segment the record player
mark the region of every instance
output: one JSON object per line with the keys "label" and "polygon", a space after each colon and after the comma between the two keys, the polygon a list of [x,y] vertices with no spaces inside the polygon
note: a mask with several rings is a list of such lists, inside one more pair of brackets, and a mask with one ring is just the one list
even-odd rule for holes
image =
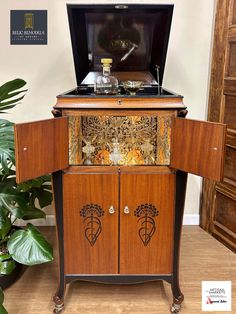
{"label": "record player", "polygon": [[[114,284],[127,284],[158,280],[164,280],[171,284],[173,296],[172,313],[177,313],[184,298],[179,285],[179,250],[187,177],[187,172],[220,181],[223,176],[223,166],[225,125],[185,119],[187,113],[182,96],[168,90],[162,86],[170,30],[173,11],[173,5],[122,4],[88,5],[70,4],[67,7],[77,83],[77,87],[57,96],[57,102],[53,109],[54,119],[30,123],[16,125],[16,150],[17,178],[19,182],[52,172],[59,251],[59,286],[54,298],[55,306],[54,312],[58,313],[63,309],[66,284],[76,280],[86,280]],[[94,81],[101,71],[100,62],[101,58],[111,58],[113,62],[112,72],[119,82],[119,89],[116,95],[97,95],[94,91]],[[131,95],[123,88],[126,80],[131,81],[142,81],[142,88]]]}
{"label": "record player", "polygon": [[137,92],[135,98],[142,98],[151,97],[162,102],[168,98],[172,99],[174,103],[178,102],[179,107],[185,108],[181,101],[183,97],[163,88],[162,84],[170,31],[173,9],[173,5],[132,5],[118,4],[116,5],[68,5],[68,13],[75,69],[77,84],[77,88],[71,90],[58,96],[58,101],[55,108],[62,108],[66,102],[66,98],[71,105],[74,97],[76,103],[82,102],[84,98],[90,96],[94,99],[103,97],[94,94],[94,82],[102,70],[100,62],[102,58],[110,58],[113,60],[112,67],[112,73],[119,81],[119,91],[113,98],[126,99],[132,98],[125,90],[123,86],[123,82],[128,80],[133,81],[143,81],[142,89]]}

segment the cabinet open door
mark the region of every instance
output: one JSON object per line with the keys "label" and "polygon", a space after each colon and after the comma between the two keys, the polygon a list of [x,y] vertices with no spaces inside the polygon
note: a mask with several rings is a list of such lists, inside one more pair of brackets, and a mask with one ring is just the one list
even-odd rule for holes
{"label": "cabinet open door", "polygon": [[15,124],[15,147],[16,169],[16,181],[18,183],[44,175],[53,172],[64,169],[68,166],[68,121],[67,117],[60,117],[62,118],[51,119],[27,123]]}
{"label": "cabinet open door", "polygon": [[224,150],[225,144],[226,124],[201,121],[179,118],[174,118],[172,126],[171,143],[171,160],[170,164],[173,168],[197,175],[214,180],[219,181],[223,180]]}

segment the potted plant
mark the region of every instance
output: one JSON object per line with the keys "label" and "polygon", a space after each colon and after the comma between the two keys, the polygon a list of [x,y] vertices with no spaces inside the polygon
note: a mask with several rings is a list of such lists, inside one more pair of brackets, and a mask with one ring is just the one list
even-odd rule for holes
{"label": "potted plant", "polygon": [[[50,180],[50,176],[45,176],[19,184],[16,183],[14,145],[14,132],[13,123],[4,119],[0,119],[0,287],[1,285],[1,279],[4,287],[8,285],[4,280],[16,272],[16,268],[20,265],[33,265],[42,263],[52,261],[53,257],[53,252],[52,247],[37,228],[33,224],[29,223],[23,228],[16,227],[15,224],[18,220],[25,220],[41,218],[45,218],[45,212],[41,210],[52,202],[52,197]],[[0,87],[0,113],[4,113],[18,104],[24,97],[26,90],[20,89],[27,83],[21,79],[16,79],[6,83]],[[7,313],[3,306],[3,294],[0,288],[0,313]]]}

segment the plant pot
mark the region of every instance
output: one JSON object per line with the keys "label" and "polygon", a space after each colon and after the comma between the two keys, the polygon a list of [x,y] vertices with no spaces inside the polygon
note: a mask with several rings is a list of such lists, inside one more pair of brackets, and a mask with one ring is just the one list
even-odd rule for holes
{"label": "plant pot", "polygon": [[0,275],[0,285],[3,290],[7,288],[17,281],[21,276],[24,272],[26,268],[26,266],[15,262],[16,263],[16,267],[15,268],[10,275]]}

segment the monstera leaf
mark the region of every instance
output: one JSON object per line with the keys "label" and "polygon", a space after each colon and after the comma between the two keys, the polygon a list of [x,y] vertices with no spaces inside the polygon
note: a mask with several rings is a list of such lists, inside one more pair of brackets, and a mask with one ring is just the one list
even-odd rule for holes
{"label": "monstera leaf", "polygon": [[52,199],[51,186],[46,183],[51,179],[47,176],[43,176],[45,177],[39,179],[28,182],[23,185],[17,185],[14,177],[8,178],[1,182],[0,183],[0,210],[4,209],[8,211],[12,215],[16,218],[26,220],[30,219],[45,218],[45,212],[35,206],[36,200],[38,200],[39,204],[42,208],[52,203]]}
{"label": "monstera leaf", "polygon": [[13,80],[8,82],[0,86],[0,113],[4,113],[6,109],[7,110],[10,109],[17,105],[19,101],[23,99],[25,95],[18,96],[21,94],[27,91],[28,90],[18,90],[23,87],[26,83],[24,80],[20,79],[15,79]]}
{"label": "monstera leaf", "polygon": [[[29,193],[29,205],[30,203],[33,208],[36,200],[37,200],[41,208],[43,208],[51,204],[52,202],[52,194],[51,190],[52,190],[51,184],[48,183],[51,181],[50,175],[46,175],[36,179],[25,182],[22,183],[18,185],[18,190],[22,192],[26,192]],[[43,217],[38,217],[41,218]]]}
{"label": "monstera leaf", "polygon": [[[4,119],[0,119],[0,239],[1,247],[5,249],[0,256],[0,274],[10,274],[15,266],[15,261],[27,265],[34,265],[50,261],[53,259],[51,246],[37,229],[33,225],[28,224],[25,230],[14,230],[14,226],[12,226],[17,219],[21,219],[25,220],[29,219],[44,218],[46,214],[41,209],[37,208],[38,204],[43,208],[51,203],[52,199],[51,187],[49,183],[50,177],[46,176],[20,184],[16,184],[14,144],[14,132],[13,123]],[[24,98],[26,90],[20,89],[27,83],[21,79],[16,79],[6,83],[0,87],[0,113],[5,113],[10,109],[17,105]],[[0,314],[8,314],[3,305],[4,297],[0,286]],[[7,244],[7,248],[3,247]]]}
{"label": "monstera leaf", "polygon": [[13,233],[8,241],[7,246],[9,252],[14,260],[22,264],[27,265],[34,265],[43,263],[48,262],[53,260],[53,251],[52,247],[43,236],[38,229],[33,226],[32,224],[28,224],[26,230],[18,230]]}
{"label": "monstera leaf", "polygon": [[[15,163],[14,150],[14,132],[12,123],[4,119],[0,119],[0,173],[8,173],[12,168]],[[18,104],[20,100],[24,98],[25,94],[21,95],[27,91],[25,90],[18,90],[21,88],[27,83],[21,79],[16,79],[3,84],[0,88],[0,113],[5,113],[5,111],[12,108]]]}
{"label": "monstera leaf", "polygon": [[2,182],[0,182],[0,208],[3,209],[7,210],[10,214],[17,218],[22,218],[25,214],[25,210],[27,209],[28,205],[28,199],[29,197],[27,193],[22,193],[17,190],[15,180],[14,178],[8,178],[10,179],[6,179]]}
{"label": "monstera leaf", "polygon": [[8,173],[11,169],[15,162],[14,147],[14,134],[13,123],[3,119],[0,119],[0,173]]}
{"label": "monstera leaf", "polygon": [[0,214],[0,240],[5,239],[5,238],[8,234],[12,226],[11,221],[8,215],[8,212],[2,208],[1,207]]}

